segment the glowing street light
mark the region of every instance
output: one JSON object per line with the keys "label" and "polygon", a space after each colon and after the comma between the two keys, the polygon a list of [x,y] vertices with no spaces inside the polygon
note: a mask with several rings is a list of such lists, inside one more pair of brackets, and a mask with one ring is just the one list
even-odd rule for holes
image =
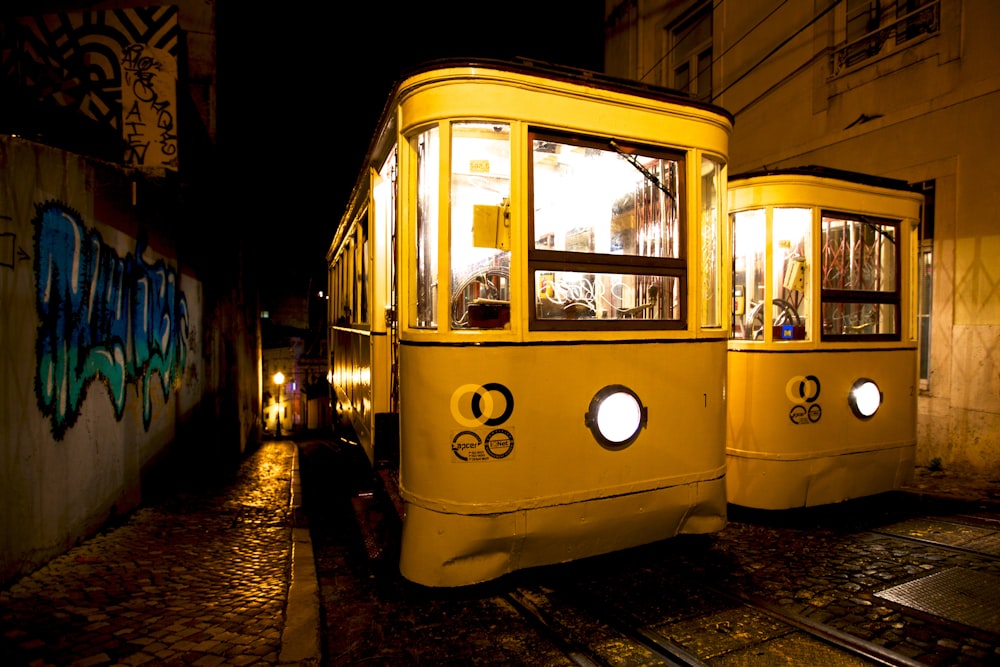
{"label": "glowing street light", "polygon": [[281,424],[280,420],[281,416],[281,397],[282,389],[285,379],[284,375],[280,370],[274,374],[273,379],[275,385],[277,385],[277,400],[275,416],[276,414],[276,436],[281,437]]}

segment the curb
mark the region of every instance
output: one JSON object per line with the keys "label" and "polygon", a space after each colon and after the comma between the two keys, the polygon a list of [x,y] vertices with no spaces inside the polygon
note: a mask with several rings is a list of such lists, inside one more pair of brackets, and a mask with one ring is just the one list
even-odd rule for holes
{"label": "curb", "polygon": [[321,657],[319,607],[319,589],[312,544],[307,520],[303,510],[298,446],[295,445],[291,469],[291,486],[290,503],[294,523],[291,541],[291,579],[289,585],[279,661],[280,665],[319,665]]}

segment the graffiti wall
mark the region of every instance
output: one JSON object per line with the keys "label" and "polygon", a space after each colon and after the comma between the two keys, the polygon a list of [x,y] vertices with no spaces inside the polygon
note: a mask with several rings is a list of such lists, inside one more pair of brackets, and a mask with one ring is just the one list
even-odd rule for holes
{"label": "graffiti wall", "polygon": [[0,37],[0,76],[12,88],[29,94],[46,105],[61,107],[88,118],[121,137],[124,162],[134,167],[176,170],[178,166],[178,54],[180,43],[177,6],[167,6],[48,14],[25,17],[12,22]]}
{"label": "graffiti wall", "polygon": [[174,440],[188,417],[205,398],[206,365],[200,348],[204,317],[203,282],[182,262],[183,254],[162,222],[146,220],[129,199],[128,187],[112,188],[103,182],[125,172],[103,164],[99,169],[82,157],[18,138],[0,137],[0,388],[0,579],[31,570],[100,526],[108,517],[134,509],[141,497],[144,473]]}

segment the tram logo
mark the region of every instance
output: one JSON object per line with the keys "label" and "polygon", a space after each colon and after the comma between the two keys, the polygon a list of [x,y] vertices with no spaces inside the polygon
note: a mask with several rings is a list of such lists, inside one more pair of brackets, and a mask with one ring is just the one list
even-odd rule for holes
{"label": "tram logo", "polygon": [[451,413],[456,422],[465,427],[472,428],[485,426],[494,427],[505,423],[513,413],[514,399],[511,390],[501,383],[487,383],[483,385],[466,384],[457,388],[451,396]]}
{"label": "tram logo", "polygon": [[786,385],[786,395],[794,405],[789,412],[789,418],[795,424],[801,425],[819,422],[822,415],[822,408],[817,402],[821,389],[819,377],[812,375],[805,376],[793,376]]}
{"label": "tram logo", "polygon": [[468,384],[458,387],[452,394],[450,405],[453,419],[466,429],[455,433],[451,445],[456,461],[475,462],[505,459],[512,454],[515,441],[512,427],[495,428],[509,421],[514,409],[514,398],[509,388],[499,383],[487,383],[482,385]]}

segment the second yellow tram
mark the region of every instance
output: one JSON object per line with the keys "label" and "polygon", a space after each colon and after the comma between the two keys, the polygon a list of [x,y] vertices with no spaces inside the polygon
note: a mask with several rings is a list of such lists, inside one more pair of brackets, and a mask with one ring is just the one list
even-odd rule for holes
{"label": "second yellow tram", "polygon": [[897,489],[914,474],[918,383],[916,258],[923,197],[903,181],[817,167],[734,174],[729,183],[733,257],[733,318],[728,360],[727,451],[728,500],[736,505],[762,509],[785,509],[827,504]]}
{"label": "second yellow tram", "polygon": [[688,533],[714,532],[725,526],[725,396],[728,317],[723,290],[727,280],[726,162],[732,119],[726,111],[669,91],[590,73],[520,62],[435,62],[407,74],[392,91],[349,205],[329,249],[332,383],[338,414],[352,424],[370,460],[397,489],[404,506],[399,571],[410,580],[427,586],[457,586],[486,581],[520,568],[564,562]]}

